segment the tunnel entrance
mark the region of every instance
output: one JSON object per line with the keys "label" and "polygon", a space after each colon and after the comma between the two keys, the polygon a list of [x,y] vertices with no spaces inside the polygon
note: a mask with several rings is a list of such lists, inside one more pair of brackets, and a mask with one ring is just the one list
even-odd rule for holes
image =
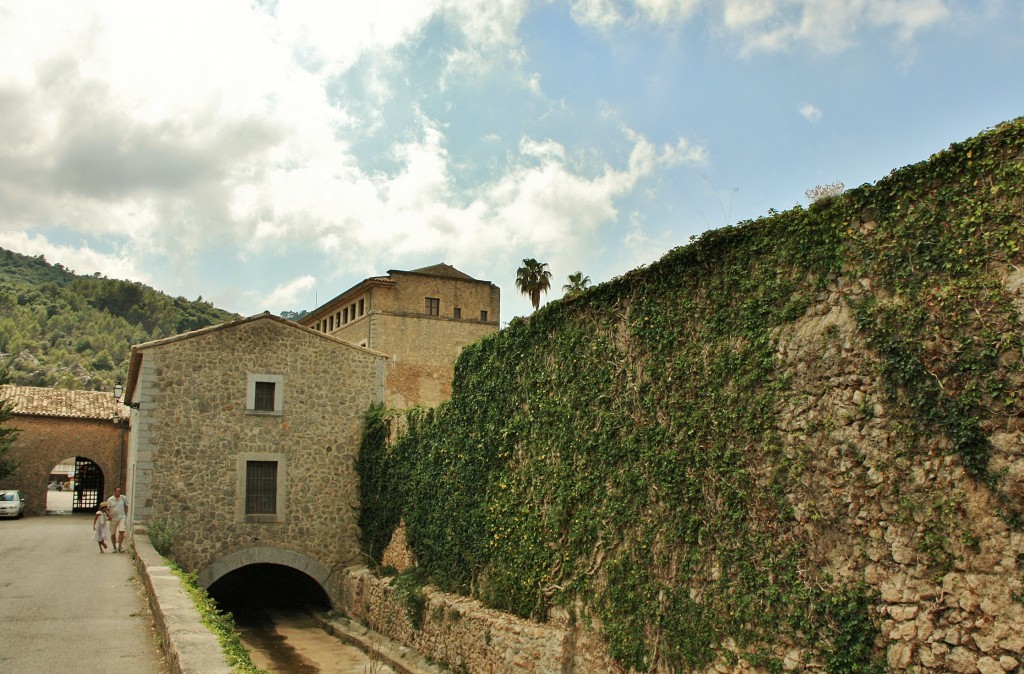
{"label": "tunnel entrance", "polygon": [[270,673],[285,672],[299,674],[316,674],[327,671],[321,668],[315,655],[304,651],[301,639],[295,639],[296,634],[316,634],[322,632],[313,617],[316,613],[329,611],[331,607],[327,594],[313,578],[291,567],[268,563],[258,563],[241,567],[223,576],[208,588],[208,594],[216,601],[219,608],[232,614],[243,642],[257,666]]}
{"label": "tunnel entrance", "polygon": [[251,614],[257,615],[271,611],[301,612],[312,613],[329,611],[331,607],[329,597],[321,586],[307,574],[287,566],[268,563],[258,563],[244,566],[226,574],[208,587],[208,592],[222,610],[229,611],[235,615],[236,622],[240,623]]}

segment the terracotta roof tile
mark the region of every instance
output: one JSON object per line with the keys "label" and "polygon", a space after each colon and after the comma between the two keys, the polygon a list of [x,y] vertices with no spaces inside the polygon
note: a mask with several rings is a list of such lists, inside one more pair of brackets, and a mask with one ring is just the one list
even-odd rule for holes
{"label": "terracotta roof tile", "polygon": [[111,420],[117,412],[126,417],[127,410],[114,401],[113,392],[71,390],[10,385],[2,385],[0,389],[0,400],[9,401],[13,406],[15,414],[30,416],[44,416]]}

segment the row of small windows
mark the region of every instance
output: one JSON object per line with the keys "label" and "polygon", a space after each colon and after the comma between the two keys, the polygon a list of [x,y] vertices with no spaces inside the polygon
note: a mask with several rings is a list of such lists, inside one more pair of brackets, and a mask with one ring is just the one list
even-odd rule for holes
{"label": "row of small windows", "polygon": [[[440,299],[427,297],[425,300],[425,314],[431,316],[440,316]],[[455,307],[453,311],[453,317],[456,319],[462,319],[462,309],[459,307]],[[481,310],[480,315],[480,321],[488,321],[488,314],[487,310]]]}
{"label": "row of small windows", "polygon": [[[358,301],[317,322],[314,329],[323,332],[331,332],[343,326],[352,321],[365,315],[365,299],[359,299]],[[429,316],[441,316],[440,298],[426,297],[425,302],[425,314]],[[463,319],[461,307],[454,307],[453,314],[454,319]],[[481,310],[479,321],[488,321],[488,310]]]}
{"label": "row of small windows", "polygon": [[330,332],[345,325],[350,322],[365,315],[365,298],[362,298],[357,301],[322,320],[317,322],[315,328],[317,331]]}

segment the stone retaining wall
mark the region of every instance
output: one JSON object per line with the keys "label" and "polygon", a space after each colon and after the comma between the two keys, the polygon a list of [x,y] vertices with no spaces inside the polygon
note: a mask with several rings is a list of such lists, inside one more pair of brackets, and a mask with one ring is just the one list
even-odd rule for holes
{"label": "stone retaining wall", "polygon": [[[891,671],[998,674],[1024,671],[1024,534],[1008,522],[999,495],[968,475],[946,438],[907,434],[914,421],[888,402],[877,359],[854,322],[850,307],[859,297],[885,297],[868,279],[836,278],[802,317],[778,332],[778,363],[789,376],[787,392],[776,411],[783,455],[793,468],[783,496],[793,509],[795,538],[800,541],[808,562],[803,572],[851,585],[865,584],[873,598],[870,617],[880,628],[876,646]],[[402,600],[388,582],[364,571],[349,571],[340,582],[344,589],[339,605],[348,615],[460,672],[551,672],[561,674],[602,674],[622,671],[608,656],[599,625],[557,618],[543,626],[490,610],[471,600],[428,590],[423,629],[413,629]],[[989,470],[1001,476],[1002,497],[1024,499],[1024,419],[1012,416],[988,422],[985,430],[993,452]],[[798,644],[780,641],[765,645],[787,671],[825,671],[823,657]],[[1005,271],[1003,281],[1020,313],[1024,316],[1024,270],[1012,268]],[[737,657],[711,664],[704,672],[768,672]],[[397,532],[389,563],[412,561]],[[769,476],[775,467],[766,457],[760,469]],[[1011,382],[1014,391],[1024,388],[1019,372]],[[1004,359],[1022,358],[1020,353],[1001,355]]]}
{"label": "stone retaining wall", "polygon": [[537,623],[485,607],[475,600],[438,591],[429,586],[423,589],[426,600],[419,629],[414,627],[408,602],[394,587],[392,578],[379,577],[364,567],[345,570],[337,582],[342,594],[335,598],[335,606],[350,618],[436,662],[441,663],[452,671],[467,674],[517,674],[527,672],[550,674],[563,674],[589,672],[605,674],[623,671],[608,657],[606,646],[596,633],[568,620],[565,613],[557,612],[550,623]]}

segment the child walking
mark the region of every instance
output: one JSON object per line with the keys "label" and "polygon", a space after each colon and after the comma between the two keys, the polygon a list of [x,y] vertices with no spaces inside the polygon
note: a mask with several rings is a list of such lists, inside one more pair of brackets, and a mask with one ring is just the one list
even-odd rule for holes
{"label": "child walking", "polygon": [[96,513],[93,521],[94,539],[98,544],[100,552],[102,555],[108,546],[106,540],[109,536],[108,527],[108,503],[102,502],[99,507],[99,509]]}

